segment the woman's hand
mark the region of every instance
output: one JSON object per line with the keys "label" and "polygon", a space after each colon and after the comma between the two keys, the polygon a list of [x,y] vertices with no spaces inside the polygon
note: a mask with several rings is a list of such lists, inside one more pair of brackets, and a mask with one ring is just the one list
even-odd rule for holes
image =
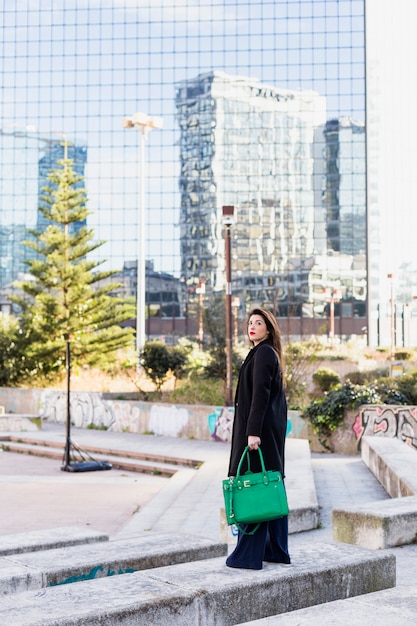
{"label": "woman's hand", "polygon": [[257,450],[258,448],[261,444],[261,439],[257,436],[248,436],[248,445],[251,450]]}

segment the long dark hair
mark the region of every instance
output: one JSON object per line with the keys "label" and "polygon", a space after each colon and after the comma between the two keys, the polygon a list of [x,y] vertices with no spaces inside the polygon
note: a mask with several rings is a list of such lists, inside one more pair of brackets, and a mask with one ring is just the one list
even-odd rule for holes
{"label": "long dark hair", "polygon": [[249,322],[251,315],[259,315],[264,319],[269,335],[268,339],[277,355],[280,366],[282,377],[284,381],[284,357],[283,353],[281,332],[275,317],[271,312],[265,309],[258,308],[254,308],[248,313],[247,320],[247,326]]}

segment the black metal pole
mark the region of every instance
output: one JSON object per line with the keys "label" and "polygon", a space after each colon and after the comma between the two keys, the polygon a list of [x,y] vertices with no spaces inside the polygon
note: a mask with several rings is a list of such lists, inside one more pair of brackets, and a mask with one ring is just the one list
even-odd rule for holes
{"label": "black metal pole", "polygon": [[65,466],[68,467],[70,463],[70,455],[71,437],[70,433],[71,429],[71,422],[70,399],[70,378],[71,374],[70,353],[70,343],[68,340],[66,343],[66,381],[67,385],[66,400],[66,436],[65,459]]}
{"label": "black metal pole", "polygon": [[226,406],[233,406],[232,376],[232,293],[231,270],[231,227],[233,220],[234,206],[223,206],[223,222],[225,226],[225,256],[226,278],[226,366]]}

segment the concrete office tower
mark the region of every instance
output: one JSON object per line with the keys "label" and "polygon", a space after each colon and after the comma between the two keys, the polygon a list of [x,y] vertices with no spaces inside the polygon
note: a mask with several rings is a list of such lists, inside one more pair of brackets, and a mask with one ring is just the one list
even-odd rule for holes
{"label": "concrete office tower", "polygon": [[181,236],[181,275],[187,286],[194,286],[204,276],[207,292],[224,289],[225,249],[222,222],[222,205],[235,205],[235,223],[232,229],[233,247],[232,268],[235,294],[253,301],[271,302],[278,297],[282,301],[294,298],[288,279],[289,268],[294,266],[294,259],[303,259],[314,253],[314,209],[313,164],[314,130],[325,121],[325,98],[313,91],[293,91],[259,83],[256,79],[230,75],[214,70],[178,84],[176,96],[177,117],[181,132],[180,144]]}

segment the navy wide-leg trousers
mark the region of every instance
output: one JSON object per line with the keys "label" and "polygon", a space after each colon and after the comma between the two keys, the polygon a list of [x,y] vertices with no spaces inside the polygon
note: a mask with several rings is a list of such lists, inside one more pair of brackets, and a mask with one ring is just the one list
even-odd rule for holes
{"label": "navy wide-leg trousers", "polygon": [[[257,531],[252,535],[245,534],[239,531],[237,543],[236,547],[226,560],[226,565],[236,568],[257,569],[262,569],[262,562],[265,561],[289,564],[290,560],[288,549],[288,516],[267,522],[261,523]],[[256,525],[252,524],[246,525],[241,524],[241,528],[246,532],[250,532]]]}

